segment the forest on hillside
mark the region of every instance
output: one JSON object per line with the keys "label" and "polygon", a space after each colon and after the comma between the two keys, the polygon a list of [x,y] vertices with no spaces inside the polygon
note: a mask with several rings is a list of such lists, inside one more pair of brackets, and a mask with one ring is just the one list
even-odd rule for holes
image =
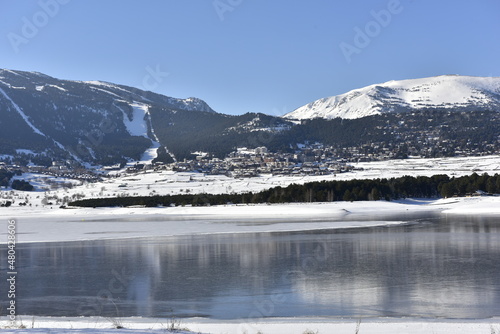
{"label": "forest on hillside", "polygon": [[[435,109],[377,115],[354,119],[318,119],[304,120],[294,125],[287,120],[267,115],[251,113],[235,116],[204,112],[192,112],[188,113],[165,109],[152,109],[152,121],[155,126],[155,132],[160,140],[179,161],[193,158],[192,153],[198,151],[208,152],[214,157],[223,158],[238,147],[254,148],[264,146],[274,153],[294,152],[297,143],[316,142],[335,148],[338,153],[348,148],[357,148],[362,152],[378,155],[385,149],[397,152],[398,159],[414,155],[431,158],[455,156],[457,151],[467,154],[493,154],[500,150],[500,144],[497,139],[500,132],[500,113],[496,111],[461,112],[450,110],[441,110]],[[167,163],[171,160],[161,159]],[[343,155],[338,158],[349,158]],[[370,152],[365,152],[368,146]]]}

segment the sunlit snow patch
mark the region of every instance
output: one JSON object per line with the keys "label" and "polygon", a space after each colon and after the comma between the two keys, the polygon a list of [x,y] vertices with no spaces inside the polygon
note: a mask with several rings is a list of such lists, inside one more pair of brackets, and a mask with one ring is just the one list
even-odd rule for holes
{"label": "sunlit snow patch", "polygon": [[128,116],[124,114],[124,124],[128,132],[133,136],[141,136],[149,138],[147,135],[148,129],[146,121],[146,117],[148,114],[148,106],[143,104],[138,103],[134,103],[129,105],[133,108],[132,120],[130,120]]}
{"label": "sunlit snow patch", "polygon": [[[153,145],[143,153],[139,162],[145,164],[150,164],[157,156],[157,150],[160,146],[160,145],[157,139],[153,140],[148,136],[148,122],[150,122],[149,106],[145,104],[135,102],[129,105],[133,108],[132,120],[124,113],[123,118],[125,126],[130,135],[135,136],[141,136],[151,140]],[[153,136],[155,136],[153,131]]]}

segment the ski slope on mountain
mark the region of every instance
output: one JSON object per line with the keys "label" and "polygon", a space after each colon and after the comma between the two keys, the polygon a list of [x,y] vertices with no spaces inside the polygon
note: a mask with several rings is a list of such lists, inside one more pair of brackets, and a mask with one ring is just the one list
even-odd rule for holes
{"label": "ski slope on mountain", "polygon": [[295,119],[307,119],[320,118],[331,119],[335,118],[354,119],[384,113],[409,111],[423,109],[451,109],[463,111],[490,110],[500,110],[500,77],[480,77],[449,75],[435,77],[397,81],[390,81],[385,83],[372,85],[362,88],[353,90],[344,94],[320,99],[299,108],[285,115],[284,118]]}
{"label": "ski slope on mountain", "polygon": [[4,98],[8,100],[12,105],[17,112],[23,119],[26,123],[33,131],[35,133],[45,137],[46,135],[39,130],[39,129],[35,127],[29,119],[28,117],[23,111],[6,93],[1,87],[0,90],[0,94],[4,96]]}
{"label": "ski slope on mountain", "polygon": [[[150,163],[157,155],[157,149],[167,145],[160,143],[153,126],[152,114],[161,115],[177,113],[216,113],[203,100],[196,98],[181,99],[162,95],[132,87],[99,81],[75,81],[58,79],[36,72],[17,71],[0,69],[0,129],[2,145],[0,156],[7,154],[15,158],[11,153],[18,149],[30,151],[37,155],[43,154],[54,160],[74,160],[84,166],[100,166],[128,162]],[[44,137],[43,141],[32,139],[34,134]],[[155,122],[155,127],[160,130],[165,124]]]}

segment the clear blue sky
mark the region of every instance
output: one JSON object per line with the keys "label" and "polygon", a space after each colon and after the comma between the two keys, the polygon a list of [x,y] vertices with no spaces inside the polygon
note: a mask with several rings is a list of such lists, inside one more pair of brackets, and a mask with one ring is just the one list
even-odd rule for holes
{"label": "clear blue sky", "polygon": [[[0,68],[37,71],[62,79],[83,80],[101,80],[149,89],[162,94],[183,98],[194,96],[203,99],[219,112],[231,114],[250,112],[282,114],[319,98],[340,94],[371,84],[393,80],[452,74],[483,76],[500,76],[500,1],[496,0],[310,0],[133,0],[44,0],[36,1],[0,0]],[[149,72],[156,69],[162,72],[156,81]],[[382,13],[378,23],[371,12]],[[359,36],[360,31],[369,33],[368,39]]]}

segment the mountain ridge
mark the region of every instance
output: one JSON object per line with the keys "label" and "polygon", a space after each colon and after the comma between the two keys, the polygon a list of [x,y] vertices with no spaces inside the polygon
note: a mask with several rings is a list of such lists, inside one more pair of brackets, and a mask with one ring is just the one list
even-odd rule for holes
{"label": "mountain ridge", "polygon": [[424,109],[452,109],[461,111],[474,110],[485,110],[500,109],[500,77],[486,77],[451,75],[442,75],[426,78],[399,80],[393,80],[352,90],[346,93],[316,100],[294,110],[282,117],[289,119],[310,119],[317,118],[332,119],[338,117],[346,119],[354,119],[379,114],[394,112],[414,111]]}
{"label": "mountain ridge", "polygon": [[88,168],[127,163],[150,163],[154,161],[171,162],[176,160],[176,154],[182,159],[190,157],[192,152],[216,150],[218,157],[228,153],[236,146],[258,143],[263,133],[280,132],[294,124],[278,117],[249,113],[239,116],[216,113],[204,100],[193,97],[179,99],[132,87],[101,81],[86,81],[62,80],[37,72],[17,71],[2,69],[0,73],[0,160],[29,162],[34,164],[49,165],[56,160],[73,160]]}
{"label": "mountain ridge", "polygon": [[[148,149],[160,146],[154,133],[151,121],[150,109],[160,110],[215,113],[205,101],[195,98],[179,99],[132,87],[100,81],[87,81],[61,80],[39,72],[34,72],[0,69],[0,110],[2,115],[0,122],[2,132],[0,146],[0,154],[13,154],[17,149],[35,149],[36,154],[62,159],[70,158],[84,165],[112,163],[118,160],[139,160]],[[105,140],[107,144],[112,143],[110,147],[103,145]],[[142,128],[131,132],[130,128]],[[143,111],[137,112],[138,108]]]}
{"label": "mountain ridge", "polygon": [[[74,80],[59,79],[37,71],[27,71],[4,69],[0,69],[0,82],[8,86],[12,86],[11,84],[3,82],[2,81],[6,72],[16,76],[20,76],[28,80],[32,80],[34,75],[53,82],[64,83],[84,84],[95,87],[103,86],[115,90],[121,90],[141,100],[145,100],[139,102],[158,102],[159,99],[164,99],[163,103],[167,102],[173,107],[174,107],[186,110],[195,110],[211,112],[215,112],[206,102],[196,97],[180,98],[171,97],[150,91],[140,89],[135,87],[118,84],[100,80],[92,80],[88,81]],[[47,84],[47,81],[42,82]]]}

